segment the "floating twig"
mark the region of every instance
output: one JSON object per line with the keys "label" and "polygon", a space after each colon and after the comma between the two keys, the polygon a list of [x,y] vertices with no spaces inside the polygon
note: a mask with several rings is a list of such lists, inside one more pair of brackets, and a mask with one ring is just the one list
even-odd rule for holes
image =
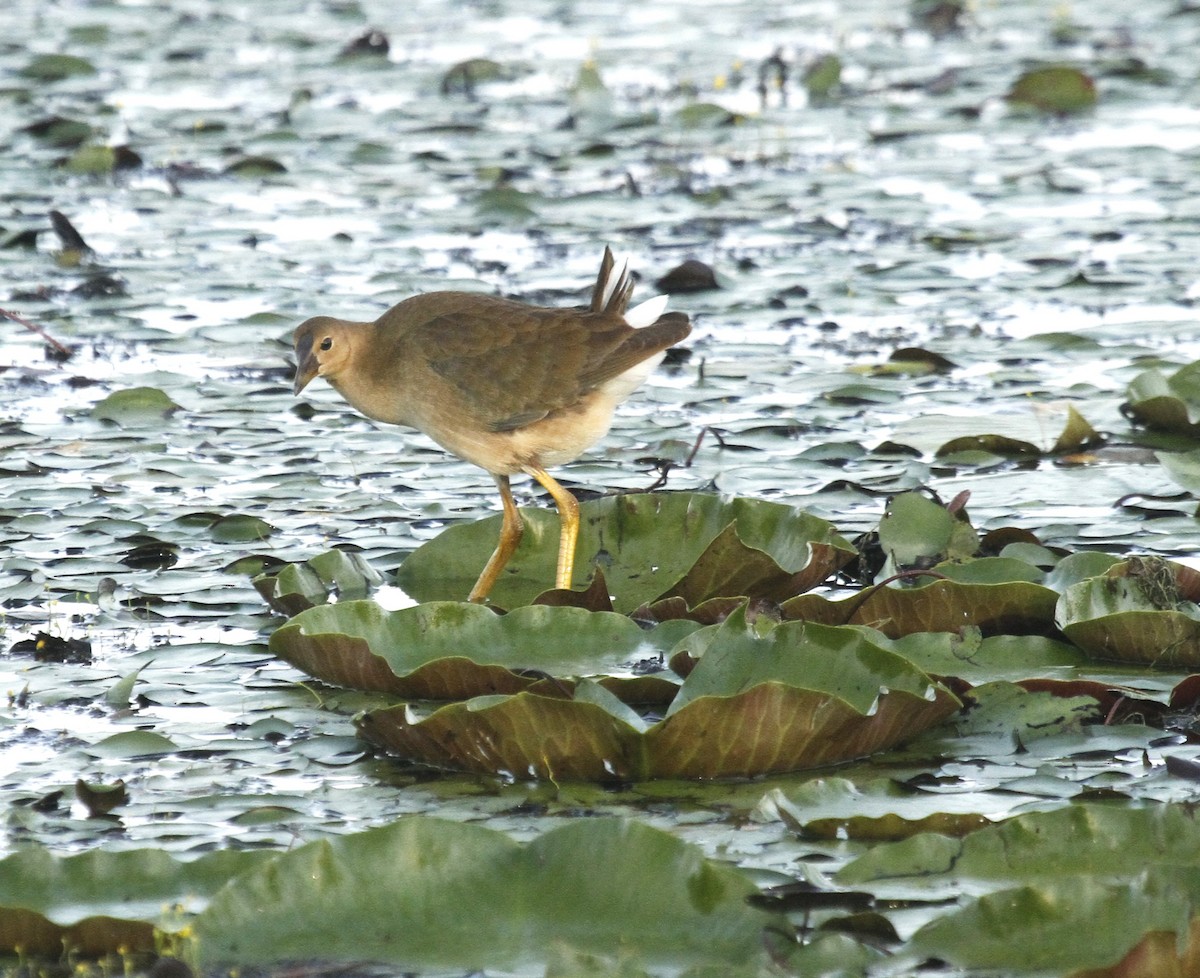
{"label": "floating twig", "polygon": [[50,336],[43,328],[19,315],[6,309],[0,308],[0,315],[23,326],[38,335],[64,359],[68,359],[73,355],[72,350]]}

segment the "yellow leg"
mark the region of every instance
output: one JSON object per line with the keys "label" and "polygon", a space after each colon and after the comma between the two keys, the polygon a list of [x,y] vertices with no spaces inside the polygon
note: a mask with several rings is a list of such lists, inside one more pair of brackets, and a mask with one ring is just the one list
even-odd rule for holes
{"label": "yellow leg", "polygon": [[468,597],[469,602],[480,603],[485,600],[503,569],[519,545],[524,529],[523,522],[514,503],[510,487],[510,481],[508,475],[493,475],[500,493],[503,507],[503,517],[499,541]]}
{"label": "yellow leg", "polygon": [[573,569],[579,530],[579,516],[578,503],[574,496],[542,469],[531,466],[525,466],[524,471],[538,481],[552,496],[559,511],[561,523],[560,540],[556,579],[556,587],[560,589],[571,589]]}

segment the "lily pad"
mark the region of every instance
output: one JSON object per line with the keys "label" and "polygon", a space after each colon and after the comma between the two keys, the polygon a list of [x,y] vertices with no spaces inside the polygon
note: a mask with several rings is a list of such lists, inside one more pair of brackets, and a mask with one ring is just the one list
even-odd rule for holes
{"label": "lily pad", "polygon": [[1125,409],[1134,420],[1155,430],[1193,436],[1200,432],[1200,360],[1184,366],[1168,377],[1156,369],[1146,370],[1136,376],[1127,389],[1128,400]]}
{"label": "lily pad", "polygon": [[741,610],[725,622],[681,642],[677,655],[704,650],[698,666],[691,672],[663,720],[649,727],[592,696],[564,699],[530,694],[488,697],[446,706],[421,719],[402,706],[370,712],[358,720],[363,735],[407,758],[442,767],[534,778],[636,781],[658,778],[716,778],[749,776],[836,763],[892,747],[951,715],[961,703],[905,660],[872,644],[859,631],[791,623],[773,626],[761,618],[752,625]]}
{"label": "lily pad", "polygon": [[831,624],[859,624],[869,626],[892,638],[917,632],[957,632],[965,626],[978,627],[985,634],[1049,634],[1055,629],[1055,609],[1059,595],[1046,586],[1025,581],[1009,581],[1002,583],[965,583],[943,578],[918,587],[875,587],[861,594],[835,601],[816,595],[802,595],[782,604],[781,609],[786,618]]}
{"label": "lily pad", "polygon": [[194,913],[202,908],[208,897],[235,875],[274,857],[270,852],[216,852],[183,862],[160,850],[149,849],[119,852],[94,851],[60,858],[41,848],[27,848],[0,861],[0,953],[61,954],[64,947],[85,955],[115,953],[121,946],[132,952],[155,950],[155,923],[160,921],[165,905]]}
{"label": "lily pad", "polygon": [[[581,504],[581,528],[574,584],[579,587],[591,563],[602,564],[616,611],[627,611],[663,598],[679,596],[693,607],[710,598],[736,596],[783,600],[817,585],[853,557],[855,552],[829,523],[788,506],[756,500],[691,493],[651,493],[606,497]],[[397,570],[396,583],[417,601],[460,600],[466,596],[497,542],[500,516],[472,524],[453,526],[412,553]],[[527,532],[491,596],[503,608],[528,604],[553,582],[559,538],[559,517],[551,510],[522,510]]]}
{"label": "lily pad", "polygon": [[699,626],[689,621],[670,622],[647,632],[623,615],[565,607],[527,606],[500,617],[484,606],[455,602],[433,602],[389,613],[369,599],[315,607],[298,615],[272,634],[270,650],[312,676],[328,682],[365,690],[423,699],[461,699],[491,693],[515,693],[532,687],[545,675],[559,677],[630,674],[636,664],[655,655],[662,657],[686,633]]}
{"label": "lily pad", "polygon": [[197,950],[206,968],[301,959],[328,961],[381,960],[423,971],[527,968],[543,960],[555,945],[602,953],[619,946],[624,957],[651,965],[765,963],[763,929],[782,923],[777,916],[750,907],[745,900],[756,888],[742,871],[705,859],[698,849],[661,830],[617,818],[581,820],[552,829],[525,846],[492,829],[423,817],[409,817],[370,831],[306,845],[230,882],[193,923]]}
{"label": "lily pad", "polygon": [[90,60],[75,55],[49,53],[36,55],[19,71],[22,76],[40,81],[50,82],[63,80],[73,77],[84,77],[96,74],[96,68]]}
{"label": "lily pad", "polygon": [[1184,806],[1128,807],[1092,804],[1022,815],[958,839],[926,834],[878,848],[849,864],[836,875],[842,884],[861,885],[874,879],[889,892],[911,892],[910,883],[929,893],[998,888],[966,903],[961,909],[934,920],[917,931],[910,945],[913,954],[937,956],[963,967],[1005,971],[1064,971],[1115,964],[1149,933],[1166,930],[1184,938],[1200,908],[1200,826]]}
{"label": "lily pad", "polygon": [[328,603],[332,594],[342,601],[365,599],[383,580],[382,576],[357,553],[333,549],[300,564],[290,563],[280,568],[258,575],[252,582],[255,588],[274,610],[290,616],[315,606]]}
{"label": "lily pad", "polygon": [[91,413],[94,418],[112,422],[122,427],[138,427],[157,423],[170,416],[180,408],[164,391],[152,387],[138,387],[113,392],[93,407]]}
{"label": "lily pad", "polygon": [[1005,97],[1010,104],[1032,108],[1044,113],[1056,115],[1067,115],[1081,113],[1092,109],[1097,101],[1096,86],[1091,77],[1077,68],[1059,65],[1033,69],[1022,74],[1013,85]]}
{"label": "lily pad", "polygon": [[1182,600],[1175,570],[1170,563],[1156,558],[1132,558],[1128,561],[1111,566],[1105,575],[1088,579],[1066,588],[1058,603],[1055,619],[1065,635],[1092,657],[1143,665],[1172,668],[1200,668],[1200,614],[1194,601]]}

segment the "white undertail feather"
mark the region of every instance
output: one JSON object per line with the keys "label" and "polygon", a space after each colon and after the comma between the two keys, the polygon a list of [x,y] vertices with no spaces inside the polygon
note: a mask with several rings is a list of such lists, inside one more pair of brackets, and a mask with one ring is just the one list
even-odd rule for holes
{"label": "white undertail feather", "polygon": [[652,371],[665,358],[665,350],[642,361],[623,373],[601,385],[602,390],[617,402],[623,401],[646,380]]}
{"label": "white undertail feather", "polygon": [[669,295],[658,295],[642,302],[625,313],[625,319],[628,325],[635,328],[642,328],[650,325],[657,321],[665,311],[669,300]]}

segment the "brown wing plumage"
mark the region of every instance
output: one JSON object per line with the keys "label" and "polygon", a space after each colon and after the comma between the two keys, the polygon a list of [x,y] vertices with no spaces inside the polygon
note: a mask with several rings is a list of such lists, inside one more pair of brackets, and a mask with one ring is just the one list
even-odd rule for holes
{"label": "brown wing plumage", "polygon": [[418,350],[431,371],[454,387],[461,398],[461,406],[491,431],[521,428],[572,405],[591,390],[682,339],[691,330],[683,313],[666,313],[652,325],[634,330],[622,317],[633,285],[623,273],[613,287],[607,302],[602,302],[604,288],[612,271],[612,255],[607,252],[589,310],[536,307],[488,295],[452,292],[431,293],[405,300],[378,321],[379,334],[390,341],[379,363],[409,358]]}

